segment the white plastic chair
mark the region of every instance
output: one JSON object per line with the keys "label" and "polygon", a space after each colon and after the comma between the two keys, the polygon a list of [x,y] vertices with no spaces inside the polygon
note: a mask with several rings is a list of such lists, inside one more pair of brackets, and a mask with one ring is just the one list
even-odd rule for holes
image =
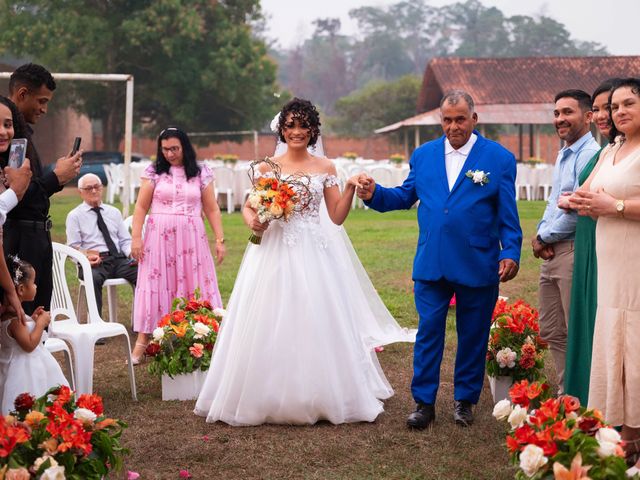
{"label": "white plastic chair", "polygon": [[551,193],[553,178],[554,168],[548,168],[537,169],[536,171],[538,182],[537,182],[535,198],[547,201]]}
{"label": "white plastic chair", "polygon": [[244,164],[239,166],[237,165],[234,171],[234,180],[235,192],[234,196],[237,195],[239,202],[240,208],[241,210],[253,188],[251,181],[248,174],[248,166]]}
{"label": "white plastic chair", "polygon": [[[517,164],[516,185],[516,200],[525,199],[529,201],[533,199],[533,190],[532,179],[533,173],[532,169],[528,166],[523,164]],[[521,193],[525,193],[522,197]]]}
{"label": "white plastic chair", "polygon": [[[125,350],[130,379],[132,398],[137,399],[134,369],[131,357],[130,339],[126,328],[117,322],[109,323],[103,321],[97,310],[93,282],[86,282],[84,289],[88,313],[86,325],[79,323],[73,304],[67,281],[65,267],[68,257],[80,266],[84,278],[91,278],[91,267],[86,256],[75,249],[53,241],[53,290],[51,304],[51,320],[49,331],[51,337],[63,339],[71,345],[74,355],[76,391],[80,394],[85,393],[92,393],[93,381],[94,353],[95,342],[99,339],[123,335],[126,339]],[[62,321],[59,317],[66,317]]]}
{"label": "white plastic chair", "polygon": [[218,201],[220,195],[226,195],[226,199],[227,211],[229,214],[233,213],[235,205],[234,204],[233,195],[235,175],[233,168],[222,166],[214,169],[214,174],[215,180],[214,188],[216,200]]}
{"label": "white plastic chair", "polygon": [[116,164],[110,163],[112,164],[103,164],[103,168],[107,179],[107,203],[112,204],[115,200],[115,195],[118,191],[119,185],[119,181],[117,169],[115,168]]}
{"label": "white plastic chair", "polygon": [[367,169],[368,172],[374,180],[376,184],[378,184],[384,187],[394,187],[394,178],[393,171],[390,169],[394,167],[376,166]]}
{"label": "white plastic chair", "polygon": [[70,349],[65,341],[58,338],[54,338],[48,337],[44,344],[45,348],[51,353],[55,353],[61,351],[65,352],[65,358],[68,369],[70,373],[71,379],[71,388],[75,391],[75,377],[73,369],[73,366]]}

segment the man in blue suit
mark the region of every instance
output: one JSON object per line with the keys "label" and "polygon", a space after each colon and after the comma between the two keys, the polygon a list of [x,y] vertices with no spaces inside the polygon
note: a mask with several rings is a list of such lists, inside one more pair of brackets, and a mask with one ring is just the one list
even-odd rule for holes
{"label": "man in blue suit", "polygon": [[522,238],[515,198],[516,161],[513,155],[500,145],[483,137],[474,130],[478,120],[472,97],[462,90],[446,94],[441,102],[441,123],[445,135],[416,149],[411,158],[409,176],[401,186],[389,189],[375,184],[372,178],[363,174],[358,194],[371,208],[381,212],[410,208],[418,201],[419,240],[413,266],[415,301],[419,317],[419,326],[414,351],[414,374],[412,382],[412,393],[418,408],[406,419],[409,427],[423,429],[435,420],[435,405],[444,346],[446,317],[451,296],[456,294],[456,324],[458,339],[454,379],[454,421],[461,426],[469,426],[473,421],[472,405],[478,402],[484,378],[486,352],[492,313],[497,299],[499,282],[511,280],[518,272]]}

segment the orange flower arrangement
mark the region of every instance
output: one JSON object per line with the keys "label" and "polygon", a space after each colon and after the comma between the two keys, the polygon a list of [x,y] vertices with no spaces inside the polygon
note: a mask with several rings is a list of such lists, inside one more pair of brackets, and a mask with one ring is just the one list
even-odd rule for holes
{"label": "orange flower arrangement", "polygon": [[[279,165],[267,158],[263,160],[255,161],[250,166],[249,173],[253,186],[248,198],[251,208],[255,210],[261,223],[267,222],[278,219],[288,220],[294,211],[304,209],[308,204],[308,181],[308,177],[300,174],[288,175],[286,181],[282,179]],[[256,167],[262,163],[267,164],[271,171],[267,175],[255,172]],[[248,240],[256,245],[261,243],[261,234],[254,231]],[[292,186],[296,185],[303,195],[298,194]]]}
{"label": "orange flower arrangement", "polygon": [[515,479],[581,479],[602,480],[612,478],[625,478],[626,465],[620,435],[605,423],[600,412],[581,407],[578,399],[570,396],[551,398],[548,384],[523,380],[514,384],[509,393],[511,400],[503,400],[494,407],[494,416],[498,419],[506,419],[512,428],[506,438],[506,444],[514,464],[519,466]]}
{"label": "orange flower arrangement", "polygon": [[540,338],[539,334],[538,311],[520,299],[512,304],[508,304],[504,299],[499,299],[495,306],[487,353],[487,375],[494,377],[506,375],[511,377],[515,380],[527,379],[533,381],[541,378],[544,365],[544,350],[548,347]]}
{"label": "orange flower arrangement", "polygon": [[149,372],[160,376],[167,373],[171,377],[181,374],[190,373],[198,370],[207,371],[211,360],[211,354],[224,313],[223,309],[213,309],[211,303],[207,300],[200,300],[198,289],[191,298],[175,298],[172,305],[172,312],[165,315],[160,319],[158,326],[153,332],[153,338],[146,349],[146,354],[154,359],[149,366]]}
{"label": "orange flower arrangement", "polygon": [[9,415],[0,418],[0,473],[9,478],[68,478],[101,479],[111,471],[117,471],[122,468],[124,455],[129,452],[120,446],[120,436],[126,424],[121,421],[105,417],[102,399],[96,395],[80,395],[76,400],[73,392],[66,386],[51,388],[46,394],[37,399],[27,394],[22,394],[16,398],[15,405],[16,410]]}

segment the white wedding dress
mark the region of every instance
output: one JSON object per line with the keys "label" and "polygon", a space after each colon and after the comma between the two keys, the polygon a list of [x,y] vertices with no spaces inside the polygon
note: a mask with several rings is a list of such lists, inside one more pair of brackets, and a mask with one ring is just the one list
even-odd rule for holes
{"label": "white wedding dress", "polygon": [[337,177],[325,174],[312,174],[310,180],[311,203],[307,209],[292,216],[288,222],[274,220],[264,234],[260,245],[249,245],[243,258],[214,351],[209,371],[195,407],[195,413],[212,422],[220,421],[237,426],[268,423],[287,424],[313,424],[322,419],[335,424],[374,420],[383,410],[382,400],[394,394],[383,373],[373,350],[374,346],[399,341],[415,341],[415,332],[401,328],[391,316],[376,293],[349,242],[345,242],[343,229],[327,223],[327,215],[323,200],[324,189],[337,184]]}

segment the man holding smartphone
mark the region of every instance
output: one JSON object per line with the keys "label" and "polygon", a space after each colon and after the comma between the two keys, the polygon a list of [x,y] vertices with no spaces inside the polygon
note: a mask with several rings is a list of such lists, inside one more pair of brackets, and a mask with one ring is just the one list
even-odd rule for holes
{"label": "man holding smartphone", "polygon": [[31,314],[36,306],[42,306],[49,311],[53,286],[52,279],[52,267],[53,253],[50,232],[52,225],[49,216],[50,202],[49,197],[61,190],[63,186],[78,175],[82,163],[81,152],[57,159],[53,172],[43,173],[43,167],[33,141],[33,131],[30,126],[35,124],[47,111],[48,103],[52,99],[56,84],[51,74],[42,66],[35,64],[27,64],[18,68],[12,75],[9,82],[9,97],[17,106],[27,123],[28,136],[27,155],[31,162],[32,178],[27,190],[17,206],[8,214],[4,230],[4,254],[16,254],[22,259],[32,264],[37,272],[36,281],[37,293],[33,302],[25,303],[25,313]]}

